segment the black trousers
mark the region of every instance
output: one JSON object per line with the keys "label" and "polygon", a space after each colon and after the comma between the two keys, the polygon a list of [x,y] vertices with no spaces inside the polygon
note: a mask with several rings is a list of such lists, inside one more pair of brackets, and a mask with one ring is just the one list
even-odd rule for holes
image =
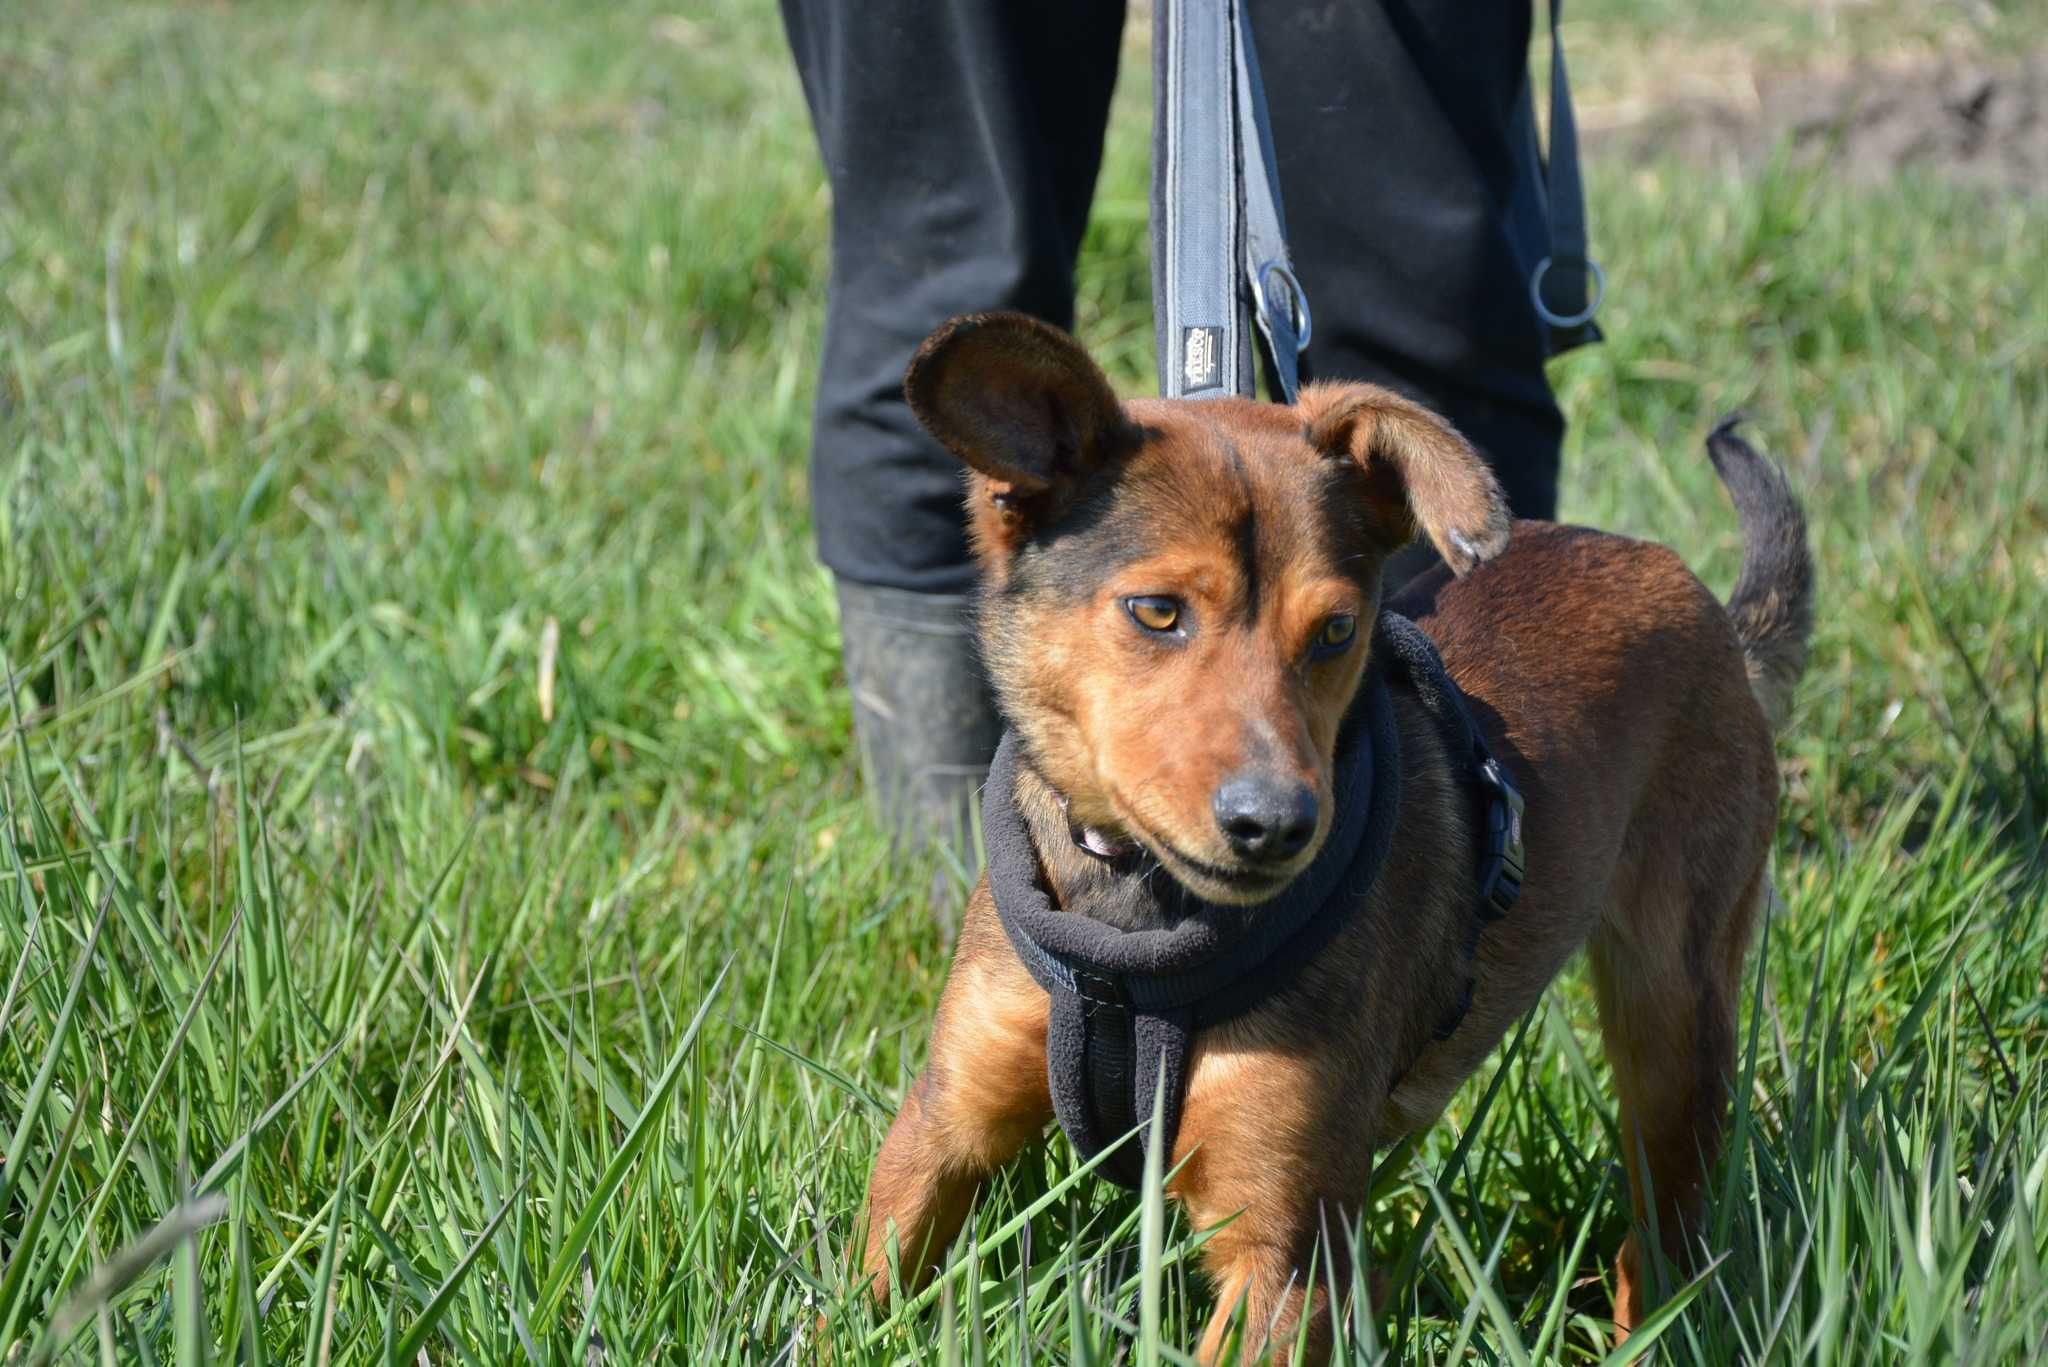
{"label": "black trousers", "polygon": [[[901,396],[902,373],[920,340],[952,315],[1015,308],[1070,328],[1073,272],[1098,172],[1124,17],[1123,0],[780,0],[833,193],[830,291],[814,428],[812,487],[821,558],[842,579],[920,592],[963,592],[973,581],[961,518],[961,466],[918,428]],[[1544,375],[1547,336],[1528,298],[1529,275],[1548,250],[1539,167],[1523,121],[1531,3],[1458,0],[1250,0],[1292,256],[1315,315],[1307,372],[1316,378],[1373,380],[1410,394],[1450,418],[1494,464],[1518,516],[1553,517],[1563,422]]]}

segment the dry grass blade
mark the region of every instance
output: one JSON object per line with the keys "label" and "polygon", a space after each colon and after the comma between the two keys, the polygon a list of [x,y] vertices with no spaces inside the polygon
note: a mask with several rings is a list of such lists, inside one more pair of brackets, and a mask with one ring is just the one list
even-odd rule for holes
{"label": "dry grass blade", "polygon": [[193,1238],[224,1215],[227,1202],[223,1195],[211,1194],[181,1203],[138,1239],[95,1268],[59,1306],[27,1360],[31,1367],[39,1367],[53,1360],[62,1347],[102,1309],[146,1271],[169,1256],[185,1241]]}

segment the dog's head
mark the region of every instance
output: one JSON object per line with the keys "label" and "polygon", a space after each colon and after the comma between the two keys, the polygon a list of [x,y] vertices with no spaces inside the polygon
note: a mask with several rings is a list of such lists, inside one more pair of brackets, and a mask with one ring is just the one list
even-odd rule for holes
{"label": "dog's head", "polygon": [[981,639],[1003,708],[1046,779],[1068,797],[1076,822],[1140,841],[1180,883],[1210,902],[1251,904],[1275,895],[1314,858],[1330,826],[1333,757],[1339,728],[1363,674],[1385,558],[1422,529],[1457,574],[1498,553],[1508,540],[1509,518],[1498,484],[1473,450],[1445,421],[1371,385],[1310,386],[1292,409],[1240,400],[1118,402],[1102,372],[1066,333],[1018,314],[957,318],[925,342],[907,374],[907,398],[922,424],[971,468],[968,517],[983,572]]}

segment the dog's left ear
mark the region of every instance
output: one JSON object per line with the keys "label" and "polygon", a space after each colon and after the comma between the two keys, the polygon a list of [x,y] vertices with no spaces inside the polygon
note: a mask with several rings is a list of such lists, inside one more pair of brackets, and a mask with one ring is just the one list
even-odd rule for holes
{"label": "dog's left ear", "polygon": [[1113,390],[1100,369],[1073,338],[1049,324],[1019,313],[988,313],[955,318],[930,335],[913,358],[905,379],[905,397],[920,423],[969,467],[1021,497],[1051,493],[1089,472],[1120,446],[1129,429]]}
{"label": "dog's left ear", "polygon": [[1503,492],[1491,470],[1468,442],[1447,422],[1421,406],[1379,387],[1363,384],[1317,384],[1303,389],[1296,405],[1309,444],[1330,456],[1355,461],[1366,475],[1369,500],[1392,545],[1406,544],[1419,526],[1458,576],[1499,554],[1508,543],[1511,520]]}

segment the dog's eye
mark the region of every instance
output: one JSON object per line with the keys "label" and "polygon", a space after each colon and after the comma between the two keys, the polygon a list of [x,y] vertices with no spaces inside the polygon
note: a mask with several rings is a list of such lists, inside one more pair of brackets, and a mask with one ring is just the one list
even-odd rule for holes
{"label": "dog's eye", "polygon": [[1174,630],[1180,621],[1181,607],[1177,600],[1162,596],[1138,596],[1125,599],[1125,606],[1130,617],[1149,632],[1164,633]]}
{"label": "dog's eye", "polygon": [[1325,623],[1313,642],[1312,649],[1317,655],[1327,655],[1336,653],[1348,646],[1355,637],[1356,621],[1354,614],[1341,613],[1333,616]]}

